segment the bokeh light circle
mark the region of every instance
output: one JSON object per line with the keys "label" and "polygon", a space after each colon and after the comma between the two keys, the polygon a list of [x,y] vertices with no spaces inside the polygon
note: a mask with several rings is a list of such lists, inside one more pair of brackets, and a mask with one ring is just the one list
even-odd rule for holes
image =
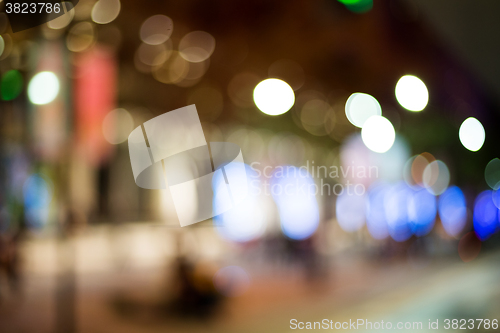
{"label": "bokeh light circle", "polygon": [[307,239],[315,233],[319,225],[319,208],[315,193],[311,190],[314,186],[314,181],[311,175],[306,171],[293,166],[285,166],[284,172],[275,172],[273,175],[271,191],[272,196],[278,207],[282,231],[289,239],[300,240]]}
{"label": "bokeh light circle", "polygon": [[158,45],[163,43],[167,41],[170,37],[173,31],[173,22],[171,18],[167,16],[163,15],[155,15],[148,18],[142,25],[140,31],[140,37],[143,42],[147,44],[154,45]]}
{"label": "bokeh light circle", "polygon": [[201,62],[207,60],[211,56],[214,51],[215,47],[215,38],[210,34],[206,32],[202,31],[193,31],[184,36],[181,40],[178,47],[180,55],[185,59],[190,62],[195,62],[193,63]]}
{"label": "bokeh light circle", "polygon": [[443,193],[448,187],[450,180],[450,173],[448,168],[444,162],[437,160],[430,163],[425,167],[422,178],[424,187],[431,193],[434,195],[439,195]]}
{"label": "bokeh light circle", "polygon": [[386,218],[385,214],[384,201],[386,193],[388,192],[389,186],[385,184],[380,183],[376,183],[369,187],[368,194],[368,199],[366,205],[366,222],[367,228],[371,236],[375,239],[384,239],[389,236],[389,232]]}
{"label": "bokeh light circle", "polygon": [[495,190],[492,194],[492,199],[496,207],[500,209],[500,190]]}
{"label": "bokeh light circle", "polygon": [[401,106],[410,111],[416,112],[421,111],[427,106],[429,98],[429,94],[427,88],[425,84],[422,80],[415,76],[411,75],[406,75],[401,77],[396,86],[395,93],[397,99]]}
{"label": "bokeh light circle", "polygon": [[58,29],[62,29],[68,26],[72,21],[74,17],[75,13],[75,11],[71,2],[61,2],[62,6],[66,8],[65,14],[61,15],[58,13],[53,12],[47,16],[50,21],[47,22],[47,26],[51,29],[58,30]]}
{"label": "bokeh light circle", "polygon": [[24,182],[23,189],[23,194],[24,212],[28,226],[34,228],[39,229],[48,223],[50,203],[51,202],[53,193],[51,185],[45,178],[38,174],[33,174]]}
{"label": "bokeh light circle", "polygon": [[1,35],[0,38],[0,57],[3,53],[5,48],[5,42],[3,37]]}
{"label": "bokeh light circle", "polygon": [[400,182],[388,188],[384,196],[384,212],[387,223],[389,234],[395,241],[400,242],[406,241],[408,239],[412,236],[411,226],[409,222],[408,202],[413,193],[413,191],[409,188],[405,182]]}
{"label": "bokeh light circle", "polygon": [[171,43],[160,44],[158,45],[153,45],[145,43],[142,43],[137,50],[135,55],[137,60],[144,64],[148,66],[159,66],[163,64],[168,59],[172,52],[172,47]]}
{"label": "bokeh light circle", "polygon": [[21,93],[23,86],[23,78],[20,72],[16,70],[11,70],[2,75],[0,86],[0,92],[2,100],[9,101],[15,99]]}
{"label": "bokeh light circle", "polygon": [[498,158],[493,158],[487,165],[485,169],[485,179],[488,186],[494,190],[496,190],[500,189],[500,159]]}
{"label": "bokeh light circle", "polygon": [[47,104],[51,102],[56,98],[58,94],[60,89],[60,85],[59,80],[56,75],[52,72],[45,71],[37,74],[32,78],[28,86],[28,96],[30,100],[33,104],[39,105],[43,105]]}
{"label": "bokeh light circle", "polygon": [[411,195],[408,198],[408,219],[412,233],[418,237],[426,236],[433,228],[437,211],[436,198],[426,190],[422,189],[417,191],[412,191]]}
{"label": "bokeh light circle", "polygon": [[108,113],[104,118],[102,127],[104,136],[107,141],[112,144],[118,144],[122,143],[126,141],[130,133],[134,128],[134,122],[132,117],[128,111],[124,109],[117,109]]}
{"label": "bokeh light circle", "polygon": [[[240,172],[241,165],[236,164],[225,165],[225,174],[233,174],[233,181],[242,185],[241,189],[247,189],[249,190],[244,199],[233,208],[215,217],[214,222],[216,226],[216,231],[225,239],[235,242],[243,243],[257,239],[262,236],[265,231],[267,225],[269,213],[266,203],[260,195],[261,183],[256,172],[249,165],[244,165],[245,173]],[[220,173],[213,177],[213,185],[225,183],[224,176]],[[216,212],[227,203],[214,199],[213,205]],[[237,193],[233,192],[232,195],[244,195],[244,193]]]}
{"label": "bokeh light circle", "polygon": [[450,186],[444,193],[440,195],[438,204],[440,220],[447,234],[454,237],[458,236],[465,226],[467,218],[467,213],[466,200],[464,195],[460,188],[456,186]]}
{"label": "bokeh light circle", "polygon": [[302,107],[300,114],[300,121],[305,130],[314,135],[321,136],[327,134],[325,127],[325,123],[329,118],[329,114],[333,114],[335,116],[332,109],[328,103],[323,100],[317,99],[313,99],[306,102]]}
{"label": "bokeh light circle", "polygon": [[386,118],[382,116],[372,116],[365,122],[362,128],[361,133],[362,139],[367,148],[375,152],[380,153],[384,153],[388,151],[393,145],[395,140],[395,131],[393,126],[391,122]]}
{"label": "bokeh light circle", "polygon": [[353,125],[357,127],[362,128],[367,119],[374,115],[382,116],[382,110],[380,105],[378,101],[372,96],[367,94],[361,93],[353,93],[348,99],[345,106],[345,111],[347,118]]}
{"label": "bokeh light circle", "polygon": [[475,231],[480,240],[486,240],[499,229],[499,210],[494,203],[492,194],[494,193],[489,190],[480,193],[477,197],[474,205],[473,218],[474,231]]}
{"label": "bokeh light circle", "polygon": [[253,95],[254,101],[257,107],[264,113],[270,115],[280,115],[291,109],[295,102],[295,95],[293,89],[285,82],[279,79],[267,79],[262,81],[255,87]]}
{"label": "bokeh light circle", "polygon": [[463,146],[467,149],[474,152],[480,150],[484,143],[485,139],[485,131],[483,126],[480,121],[473,117],[468,117],[461,125],[459,131],[459,138]]}
{"label": "bokeh light circle", "polygon": [[66,38],[66,44],[68,49],[73,52],[81,52],[86,50],[93,46],[96,40],[96,32],[93,24],[89,22],[79,22],[70,29],[68,34]]}
{"label": "bokeh light circle", "polygon": [[95,23],[101,24],[105,24],[109,23],[113,21],[117,18],[119,14],[121,9],[121,5],[120,0],[98,0],[94,5],[92,9],[91,15],[92,19]]}

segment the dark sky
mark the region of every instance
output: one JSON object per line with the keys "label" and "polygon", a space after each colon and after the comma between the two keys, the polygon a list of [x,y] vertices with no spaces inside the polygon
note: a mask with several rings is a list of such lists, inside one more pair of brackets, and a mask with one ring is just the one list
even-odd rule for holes
{"label": "dark sky", "polygon": [[494,0],[404,0],[419,8],[419,13],[441,36],[443,43],[447,43],[456,54],[459,59],[463,60],[466,65],[470,67],[477,76],[494,95],[495,100],[500,101],[500,1]]}

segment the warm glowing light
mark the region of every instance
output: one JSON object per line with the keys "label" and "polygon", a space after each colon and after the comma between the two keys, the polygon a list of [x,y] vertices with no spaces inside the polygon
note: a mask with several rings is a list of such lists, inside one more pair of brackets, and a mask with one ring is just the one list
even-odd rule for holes
{"label": "warm glowing light", "polygon": [[2,60],[6,58],[10,55],[13,50],[13,42],[12,38],[9,34],[5,34],[1,36],[2,38],[1,42],[0,43],[0,48],[2,52],[0,56],[0,60]]}
{"label": "warm glowing light", "polygon": [[147,19],[142,25],[140,31],[140,37],[143,42],[147,44],[154,45],[158,45],[163,43],[167,41],[170,37],[173,31],[173,23],[172,19],[167,16],[163,15],[154,15]]}
{"label": "warm glowing light", "polygon": [[95,33],[96,35],[95,29],[93,24],[89,22],[79,22],[72,27],[69,32],[66,39],[66,44],[68,49],[73,52],[81,52],[86,50],[92,46],[95,42],[96,38]]}
{"label": "warm glowing light", "polygon": [[323,100],[319,99],[313,99],[306,102],[302,107],[300,114],[300,119],[301,123],[305,130],[314,135],[321,136],[327,134],[325,127],[325,120],[330,119],[327,117],[331,114],[335,115],[333,110],[329,104]]}
{"label": "warm glowing light", "polygon": [[471,151],[475,152],[481,149],[484,143],[485,139],[485,131],[480,121],[473,117],[469,117],[464,121],[460,127],[459,132],[459,137],[462,144],[465,148]]}
{"label": "warm glowing light", "polygon": [[253,96],[256,106],[264,113],[270,115],[280,115],[288,111],[295,104],[295,95],[293,89],[284,81],[277,79],[266,79],[257,85],[254,90]]}
{"label": "warm glowing light", "polygon": [[103,134],[105,138],[109,143],[114,144],[119,144],[125,142],[130,134],[134,128],[134,122],[132,117],[128,111],[124,109],[117,109],[108,113],[105,117],[103,121]]}
{"label": "warm glowing light", "polygon": [[348,99],[346,103],[345,111],[347,118],[353,125],[357,127],[362,128],[367,119],[374,115],[382,116],[382,110],[380,105],[378,101],[372,96],[367,94],[361,93],[353,93]]}
{"label": "warm glowing light", "polygon": [[30,82],[28,88],[28,95],[30,100],[33,104],[42,105],[47,104],[53,101],[57,96],[59,92],[60,88],[59,80],[55,74],[51,72],[40,72],[33,77]]}
{"label": "warm glowing light", "polygon": [[172,51],[168,58],[166,62],[159,66],[155,66],[153,69],[153,77],[160,82],[168,84],[173,84],[178,83],[185,79],[185,78],[189,72],[190,63],[182,57],[181,57],[177,51]]}
{"label": "warm glowing light", "polygon": [[117,18],[120,12],[121,6],[120,0],[99,0],[94,4],[91,15],[92,19],[95,23],[102,24],[106,24],[111,22]]}
{"label": "warm glowing light", "polygon": [[66,27],[70,24],[73,19],[75,14],[75,10],[73,8],[73,4],[70,2],[62,2],[62,6],[66,8],[65,12],[62,16],[58,13],[52,12],[52,13],[48,15],[49,20],[47,24],[50,29],[58,30],[56,29],[62,29]]}
{"label": "warm glowing light", "polygon": [[422,80],[417,77],[410,75],[405,75],[397,82],[395,93],[396,93],[396,97],[401,106],[410,111],[418,112],[423,110],[427,106],[429,98],[429,94],[427,88],[425,84]]}
{"label": "warm glowing light", "polygon": [[380,153],[385,153],[391,148],[394,143],[395,139],[395,132],[394,128],[392,124],[387,118],[380,116],[372,116],[365,122],[362,128],[361,134],[363,142],[369,149],[375,152]]}
{"label": "warm glowing light", "polygon": [[3,53],[5,48],[5,42],[2,36],[0,36],[0,57]]}
{"label": "warm glowing light", "polygon": [[166,43],[157,45],[153,45],[144,43],[142,43],[137,50],[135,55],[137,60],[144,64],[148,66],[159,66],[163,64],[168,59],[172,52],[172,43]]}
{"label": "warm glowing light", "polygon": [[179,52],[182,57],[188,61],[194,63],[201,62],[207,60],[211,56],[214,51],[215,47],[215,38],[207,32],[201,31],[193,31],[184,36],[181,40],[179,44]]}

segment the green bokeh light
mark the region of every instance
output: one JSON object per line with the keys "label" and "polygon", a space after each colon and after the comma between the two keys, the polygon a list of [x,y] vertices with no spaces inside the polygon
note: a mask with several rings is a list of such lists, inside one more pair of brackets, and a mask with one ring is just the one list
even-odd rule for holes
{"label": "green bokeh light", "polygon": [[338,1],[346,6],[351,12],[358,13],[365,13],[369,11],[373,8],[373,0],[338,0]]}
{"label": "green bokeh light", "polygon": [[0,86],[0,94],[2,99],[6,101],[12,100],[19,96],[22,90],[23,86],[23,78],[20,72],[16,70],[10,70],[3,75],[1,79]]}
{"label": "green bokeh light", "polygon": [[364,0],[337,0],[341,3],[345,5],[353,5],[363,1]]}

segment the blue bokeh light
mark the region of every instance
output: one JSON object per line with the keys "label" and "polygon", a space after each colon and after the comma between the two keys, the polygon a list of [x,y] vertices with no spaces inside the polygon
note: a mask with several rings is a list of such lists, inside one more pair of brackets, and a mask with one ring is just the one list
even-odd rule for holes
{"label": "blue bokeh light", "polygon": [[[266,211],[262,205],[262,201],[260,197],[260,189],[261,183],[256,172],[249,166],[244,164],[246,174],[239,172],[232,172],[233,176],[232,181],[237,183],[247,181],[247,186],[243,187],[249,191],[243,201],[237,204],[229,210],[221,214],[214,217],[217,232],[225,239],[236,242],[247,242],[260,237],[265,230],[266,226]],[[225,185],[225,181],[222,173],[214,175],[213,179],[214,190],[218,188],[219,184]],[[216,195],[213,202],[215,212],[220,208],[219,205],[223,206],[227,204],[218,200]],[[231,168],[238,169],[242,166],[232,164],[224,166],[226,174],[231,174]],[[238,177],[241,179],[234,179]]]}
{"label": "blue bokeh light", "polygon": [[461,189],[456,186],[450,186],[439,198],[439,214],[443,227],[448,234],[452,236],[458,236],[465,226],[467,218],[467,210],[465,197]]}
{"label": "blue bokeh light", "polygon": [[310,237],[317,230],[319,223],[319,209],[315,194],[316,189],[313,179],[310,174],[305,171],[293,166],[288,166],[283,168],[284,172],[274,173],[271,185],[271,193],[278,208],[281,224],[282,231],[288,238],[296,240],[302,240]]}
{"label": "blue bokeh light", "polygon": [[500,209],[500,189],[498,190],[493,191],[492,196],[493,201],[496,207]]}
{"label": "blue bokeh light", "polygon": [[384,208],[390,236],[397,242],[402,242],[407,240],[412,236],[412,232],[408,218],[408,201],[412,193],[411,189],[407,186],[405,182],[400,182],[390,187],[384,197]]}
{"label": "blue bokeh light", "polygon": [[492,196],[493,192],[489,190],[480,193],[476,199],[474,206],[473,221],[474,229],[480,240],[486,240],[498,230],[499,218],[499,210],[494,204]]}
{"label": "blue bokeh light", "polygon": [[23,186],[23,197],[26,221],[29,227],[36,229],[42,228],[43,226],[47,224],[49,217],[49,206],[52,199],[52,190],[47,181],[38,174],[32,174],[25,182]]}
{"label": "blue bokeh light", "polygon": [[376,239],[384,239],[389,236],[389,232],[385,214],[384,205],[384,198],[390,186],[381,183],[377,183],[372,185],[369,189],[368,193],[368,197],[366,211],[366,220],[367,228],[371,236]]}
{"label": "blue bokeh light", "polygon": [[408,198],[408,217],[411,229],[413,234],[418,237],[427,235],[432,229],[435,223],[435,221],[437,210],[436,197],[423,188],[422,190],[414,191]]}

